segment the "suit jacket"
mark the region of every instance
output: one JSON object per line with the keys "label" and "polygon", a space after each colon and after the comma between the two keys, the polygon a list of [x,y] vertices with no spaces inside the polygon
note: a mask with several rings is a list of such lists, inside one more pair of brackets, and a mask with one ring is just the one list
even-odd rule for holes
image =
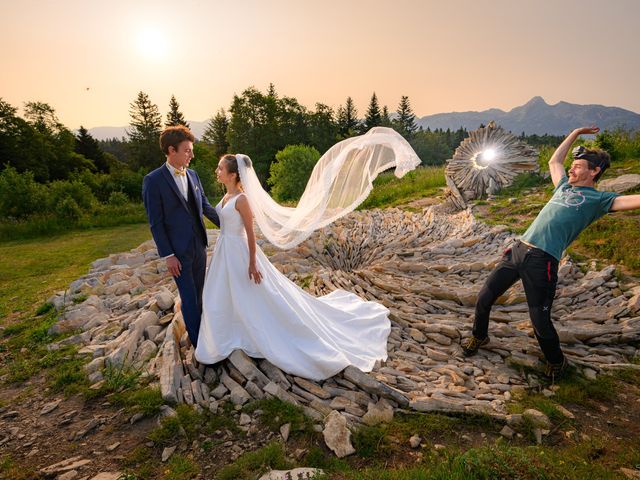
{"label": "suit jacket", "polygon": [[203,236],[205,244],[207,244],[206,228],[204,224],[203,215],[219,226],[220,222],[218,215],[205,196],[199,177],[194,170],[187,169],[186,173],[190,191],[189,194],[193,199],[197,212],[196,216],[180,191],[169,169],[164,165],[144,176],[142,194],[152,234],[157,247],[159,256],[164,257],[174,254],[180,256],[188,249],[194,236],[199,233]]}

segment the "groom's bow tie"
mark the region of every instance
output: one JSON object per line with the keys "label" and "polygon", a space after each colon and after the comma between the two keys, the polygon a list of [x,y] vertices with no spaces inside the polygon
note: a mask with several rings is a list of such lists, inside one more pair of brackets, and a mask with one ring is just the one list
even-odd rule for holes
{"label": "groom's bow tie", "polygon": [[186,169],[180,170],[176,170],[178,169],[174,170],[174,175],[177,176],[186,176]]}

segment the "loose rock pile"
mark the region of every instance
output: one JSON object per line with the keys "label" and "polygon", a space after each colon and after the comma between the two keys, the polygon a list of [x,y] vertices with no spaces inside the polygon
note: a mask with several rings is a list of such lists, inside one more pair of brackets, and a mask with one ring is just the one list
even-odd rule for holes
{"label": "loose rock pile", "polygon": [[[333,412],[353,424],[373,424],[393,418],[394,409],[484,413],[507,419],[505,404],[515,391],[537,385],[538,379],[520,367],[540,367],[541,354],[530,325],[524,293],[519,283],[507,292],[493,309],[490,329],[491,343],[472,358],[463,357],[459,342],[470,334],[475,299],[486,277],[514,236],[503,227],[491,227],[476,221],[468,210],[452,215],[443,214],[436,205],[419,214],[393,209],[356,212],[315,234],[294,250],[282,252],[262,242],[273,263],[286,275],[315,295],[323,295],[339,287],[383,304],[391,310],[392,331],[388,343],[389,359],[367,374],[352,367],[321,383],[288,375],[264,359],[251,359],[238,350],[227,360],[209,368],[194,362],[176,300],[177,291],[151,241],[133,250],[93,262],[90,272],[50,299],[58,309],[64,310],[51,333],[82,331],[51,345],[50,349],[76,343],[87,356],[86,371],[92,383],[102,382],[104,365],[133,363],[158,381],[165,400],[216,411],[222,399],[238,405],[270,395],[301,406],[308,415],[334,429],[324,436],[336,440],[334,451],[349,451],[346,428]],[[583,272],[566,257],[560,265],[558,289],[552,312],[567,358],[591,379],[604,369],[626,366],[639,353],[631,343],[640,339],[640,285],[619,285],[614,266]],[[212,245],[218,231],[209,231]]]}

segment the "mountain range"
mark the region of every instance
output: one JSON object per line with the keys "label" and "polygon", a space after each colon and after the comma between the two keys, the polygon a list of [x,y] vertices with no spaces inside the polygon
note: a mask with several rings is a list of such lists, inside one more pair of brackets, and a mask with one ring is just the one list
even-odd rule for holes
{"label": "mountain range", "polygon": [[[522,106],[515,107],[508,112],[495,108],[479,112],[475,111],[442,113],[417,118],[416,123],[424,129],[447,129],[456,130],[462,127],[468,130],[473,130],[492,120],[505,129],[516,134],[524,133],[528,135],[537,134],[565,135],[577,126],[596,125],[603,129],[612,130],[619,127],[632,130],[640,130],[640,114],[625,109],[594,104],[586,105],[573,104],[562,101],[554,105],[547,104],[542,97],[536,96]],[[89,130],[93,137],[100,140],[111,138],[121,138],[125,136],[127,127],[96,127]],[[188,121],[196,138],[202,137],[208,121]]]}
{"label": "mountain range", "polygon": [[417,120],[417,124],[425,129],[429,127],[433,130],[438,128],[456,130],[462,126],[468,130],[474,130],[481,124],[486,124],[492,120],[505,129],[516,134],[523,132],[528,135],[539,134],[565,135],[575,128],[581,126],[596,125],[602,129],[612,130],[619,127],[634,130],[640,129],[640,114],[620,108],[592,104],[588,105],[573,104],[562,101],[554,105],[548,105],[542,97],[536,96],[522,106],[518,106],[507,112],[496,108],[478,112],[462,112],[444,113],[425,116]]}

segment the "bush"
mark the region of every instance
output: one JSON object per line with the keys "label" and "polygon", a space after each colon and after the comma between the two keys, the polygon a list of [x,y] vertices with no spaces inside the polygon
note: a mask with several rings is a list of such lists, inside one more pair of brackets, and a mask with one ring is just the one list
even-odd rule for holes
{"label": "bush", "polygon": [[621,129],[617,129],[613,131],[606,130],[598,134],[594,142],[596,146],[605,150],[610,154],[612,161],[620,160],[630,158],[636,158],[640,157],[640,131],[632,131]]}
{"label": "bush", "polygon": [[54,205],[54,211],[58,217],[65,220],[69,220],[73,222],[77,222],[83,215],[83,213],[80,207],[74,199],[69,196],[64,196],[61,201]]}
{"label": "bush", "polygon": [[24,219],[33,213],[46,208],[47,188],[43,185],[36,182],[32,173],[28,171],[20,174],[15,168],[7,165],[0,174],[0,217],[18,219]]}
{"label": "bush", "polygon": [[140,202],[142,198],[142,184],[145,173],[142,171],[133,171],[124,167],[123,169],[112,171],[108,177],[107,188],[109,192],[118,191],[126,194],[129,199],[136,202]]}
{"label": "bush", "polygon": [[[50,211],[59,212],[59,206],[67,199],[73,200],[80,210],[84,212],[91,213],[97,202],[97,201],[90,188],[85,184],[77,180],[69,181],[64,180],[62,181],[56,181],[49,184],[49,197]],[[66,203],[71,204],[68,200]]]}
{"label": "bush", "polygon": [[121,206],[126,204],[129,203],[129,199],[127,195],[122,192],[116,191],[110,193],[110,195],[108,199],[108,204],[112,206]]}
{"label": "bush", "polygon": [[313,147],[302,145],[289,145],[275,155],[276,161],[270,166],[270,176],[267,183],[271,186],[271,194],[273,198],[279,201],[298,200],[304,191],[312,171],[320,157],[320,153]]}

